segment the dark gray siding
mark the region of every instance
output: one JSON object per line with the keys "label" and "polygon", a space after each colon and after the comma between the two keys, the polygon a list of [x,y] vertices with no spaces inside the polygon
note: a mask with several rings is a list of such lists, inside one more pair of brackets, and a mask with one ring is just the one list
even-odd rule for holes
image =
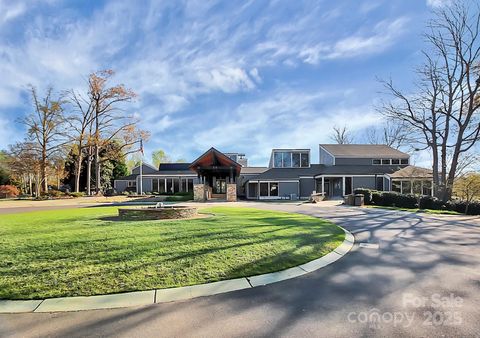
{"label": "dark gray siding", "polygon": [[364,188],[371,189],[375,189],[376,187],[375,176],[369,177],[353,176],[353,189]]}
{"label": "dark gray siding", "polygon": [[114,183],[114,187],[118,194],[124,192],[127,187],[128,182],[126,181],[121,181],[115,180]]}
{"label": "dark gray siding", "polygon": [[[153,188],[152,183],[152,178],[144,177],[142,177],[142,191],[145,192],[152,192]],[[141,178],[137,177],[137,190],[139,190],[139,185],[140,179]]]}
{"label": "dark gray siding", "polygon": [[296,194],[298,197],[299,195],[298,186],[298,182],[279,182],[279,196],[282,197],[289,196],[292,194]]}
{"label": "dark gray siding", "polygon": [[338,165],[372,165],[372,158],[339,158],[337,157],[335,161],[335,164]]}
{"label": "dark gray siding", "polygon": [[309,197],[316,188],[315,179],[311,178],[301,178],[300,181],[300,197]]}
{"label": "dark gray siding", "polygon": [[334,157],[327,152],[321,147],[319,147],[319,164],[328,165],[334,165]]}

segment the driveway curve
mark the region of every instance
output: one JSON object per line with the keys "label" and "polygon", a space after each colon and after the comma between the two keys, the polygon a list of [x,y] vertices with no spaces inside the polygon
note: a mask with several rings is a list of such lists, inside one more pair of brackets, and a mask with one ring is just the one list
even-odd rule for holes
{"label": "driveway curve", "polygon": [[378,336],[451,336],[478,337],[480,330],[480,223],[478,218],[419,214],[387,210],[306,204],[276,203],[237,203],[237,205],[302,213],[331,220],[354,234],[356,243],[351,252],[335,263],[315,272],[282,282],[261,287],[190,300],[132,308],[59,313],[0,314],[0,337],[84,337],[88,336],[129,337],[179,336],[183,337],[244,336],[313,336],[317,337]]}

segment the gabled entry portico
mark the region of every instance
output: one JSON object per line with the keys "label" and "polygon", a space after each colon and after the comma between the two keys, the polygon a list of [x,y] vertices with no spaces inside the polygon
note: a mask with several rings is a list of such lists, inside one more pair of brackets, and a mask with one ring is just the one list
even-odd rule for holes
{"label": "gabled entry portico", "polygon": [[236,191],[236,182],[241,170],[241,165],[231,159],[224,154],[212,147],[192,163],[189,168],[197,173],[200,183],[194,185],[194,201],[205,201],[213,199],[224,199],[228,201],[236,201],[237,196]]}

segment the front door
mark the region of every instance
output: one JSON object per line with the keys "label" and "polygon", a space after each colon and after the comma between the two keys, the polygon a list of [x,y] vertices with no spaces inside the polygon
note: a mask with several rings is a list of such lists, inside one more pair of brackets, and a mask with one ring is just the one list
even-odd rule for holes
{"label": "front door", "polygon": [[216,194],[226,194],[226,183],[225,179],[216,179],[215,182],[215,184],[213,188],[213,193]]}

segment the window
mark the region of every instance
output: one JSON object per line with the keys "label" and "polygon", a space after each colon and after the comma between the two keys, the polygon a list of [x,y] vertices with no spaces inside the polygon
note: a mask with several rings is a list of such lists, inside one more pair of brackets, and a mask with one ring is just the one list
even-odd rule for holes
{"label": "window", "polygon": [[166,193],[165,186],[165,180],[167,179],[159,179],[159,188],[158,192],[161,194],[165,194]]}
{"label": "window", "polygon": [[408,165],[409,164],[409,160],[407,159],[401,159],[401,164],[404,165]]}
{"label": "window", "polygon": [[252,198],[256,198],[257,196],[257,188],[258,184],[256,183],[249,183],[248,188],[248,197]]}
{"label": "window", "polygon": [[392,165],[399,165],[400,163],[400,159],[392,159],[391,161]]}
{"label": "window", "polygon": [[182,179],[181,182],[181,189],[183,192],[187,192],[188,190],[187,183],[188,179]]}
{"label": "window", "polygon": [[274,155],[274,167],[282,167],[282,153],[278,152],[275,152]]}
{"label": "window", "polygon": [[274,182],[276,183],[271,182],[273,183],[270,183],[270,196],[278,196],[278,183]]}
{"label": "window", "polygon": [[127,183],[127,187],[136,187],[136,181],[128,181]]}
{"label": "window", "polygon": [[392,191],[396,192],[401,193],[401,181],[395,180],[393,180],[392,183]]}
{"label": "window", "polygon": [[174,191],[173,183],[173,179],[169,178],[165,180],[167,180],[167,189],[166,193],[173,193]]}
{"label": "window", "polygon": [[157,179],[152,179],[152,192],[158,192],[159,190],[158,185],[159,187],[159,180]]}
{"label": "window", "polygon": [[416,180],[414,181],[412,186],[413,190],[413,194],[419,195],[422,194],[422,185],[421,181]]}
{"label": "window", "polygon": [[422,194],[425,195],[432,195],[432,181],[423,181],[422,184]]}
{"label": "window", "polygon": [[307,153],[301,153],[301,167],[309,167],[309,154]]}
{"label": "window", "polygon": [[381,164],[381,160],[379,159],[373,159],[372,164],[375,165],[380,165]]}
{"label": "window", "polygon": [[389,165],[391,164],[391,160],[389,159],[382,159],[381,162],[382,165]]}
{"label": "window", "polygon": [[174,187],[174,191],[172,192],[179,192],[180,190],[180,179],[173,179]]}
{"label": "window", "polygon": [[300,162],[300,153],[292,153],[292,166],[296,168],[300,167],[301,163]]}
{"label": "window", "polygon": [[348,195],[352,194],[352,177],[345,177],[345,194]]}
{"label": "window", "polygon": [[402,187],[402,194],[411,194],[412,192],[411,190],[412,186],[410,181],[402,181],[401,185]]}
{"label": "window", "polygon": [[293,153],[287,152],[283,152],[282,155],[283,163],[283,167],[292,167],[292,163],[291,154]]}
{"label": "window", "polygon": [[268,185],[270,184],[266,183],[260,183],[260,196],[263,197],[269,196],[269,189]]}
{"label": "window", "polygon": [[188,185],[187,183],[188,190],[189,192],[193,192],[194,188],[193,190],[193,179],[188,179]]}

